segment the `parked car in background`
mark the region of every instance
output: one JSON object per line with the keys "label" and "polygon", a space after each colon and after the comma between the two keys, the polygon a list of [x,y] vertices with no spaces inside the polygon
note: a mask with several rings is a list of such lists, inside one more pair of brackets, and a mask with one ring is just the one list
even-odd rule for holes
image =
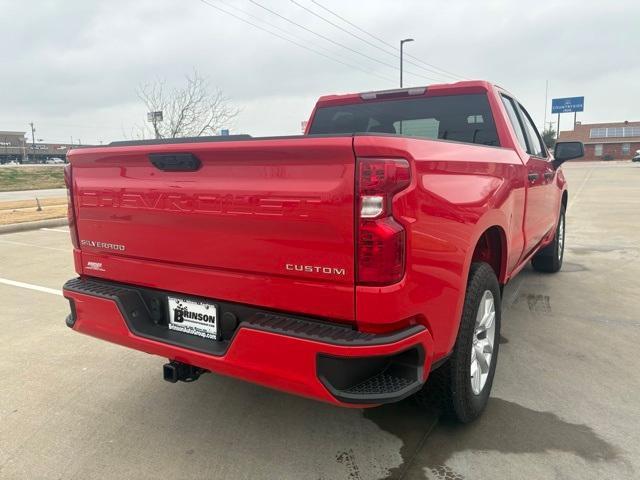
{"label": "parked car in background", "polygon": [[360,407],[395,402],[413,394],[423,404],[437,391],[445,408],[462,423],[480,416],[488,401],[498,357],[502,288],[530,262],[537,271],[555,273],[562,267],[568,194],[561,163],[583,155],[581,142],[558,142],[552,159],[529,114],[512,94],[487,82],[471,81],[417,88],[320,97],[303,136],[252,139],[248,136],[117,142],[109,146],[71,150],[65,174],[69,197],[69,219],[77,277],[64,284],[64,294],[72,308],[66,324],[76,331],[169,359],[162,371],[167,381],[193,381],[208,370],[342,406]]}
{"label": "parked car in background", "polygon": [[638,150],[632,159],[633,162],[640,162],[640,150]]}
{"label": "parked car in background", "polygon": [[66,162],[62,159],[57,157],[53,157],[46,159],[44,163],[47,164],[63,164]]}

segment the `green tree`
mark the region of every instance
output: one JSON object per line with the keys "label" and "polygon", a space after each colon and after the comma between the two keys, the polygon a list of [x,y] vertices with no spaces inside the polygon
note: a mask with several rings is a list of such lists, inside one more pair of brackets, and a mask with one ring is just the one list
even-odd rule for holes
{"label": "green tree", "polygon": [[556,131],[550,126],[542,132],[543,141],[547,147],[547,148],[551,149],[555,146],[556,140]]}

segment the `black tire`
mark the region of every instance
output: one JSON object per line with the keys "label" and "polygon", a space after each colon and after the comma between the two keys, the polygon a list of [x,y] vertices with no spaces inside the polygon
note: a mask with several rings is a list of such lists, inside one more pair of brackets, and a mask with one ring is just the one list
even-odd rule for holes
{"label": "black tire", "polygon": [[563,261],[565,238],[565,206],[563,205],[561,209],[557,227],[555,234],[554,239],[551,243],[534,255],[531,261],[533,268],[537,271],[547,273],[555,273],[561,270]]}
{"label": "black tire", "polygon": [[[487,405],[491,390],[498,357],[501,316],[501,295],[499,283],[493,270],[487,263],[480,262],[471,264],[458,336],[453,351],[447,362],[430,374],[429,378],[423,389],[415,395],[417,402],[425,408],[439,407],[445,415],[452,417],[462,423],[468,423],[479,417]],[[473,392],[470,368],[475,335],[476,317],[482,299],[487,291],[491,292],[495,307],[495,328],[493,343],[493,350],[485,383],[478,395]]]}

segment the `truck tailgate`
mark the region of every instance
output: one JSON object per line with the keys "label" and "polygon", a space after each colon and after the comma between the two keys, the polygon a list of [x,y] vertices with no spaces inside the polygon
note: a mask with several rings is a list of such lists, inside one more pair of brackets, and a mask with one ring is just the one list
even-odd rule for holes
{"label": "truck tailgate", "polygon": [[[351,136],[322,138],[287,138],[256,140],[109,147],[75,150],[70,155],[76,219],[83,273],[122,282],[134,282],[163,289],[321,316],[331,315],[346,320],[353,320],[354,256],[354,156]],[[201,163],[195,171],[168,171],[153,164],[151,158],[162,158],[181,153],[191,154]]]}

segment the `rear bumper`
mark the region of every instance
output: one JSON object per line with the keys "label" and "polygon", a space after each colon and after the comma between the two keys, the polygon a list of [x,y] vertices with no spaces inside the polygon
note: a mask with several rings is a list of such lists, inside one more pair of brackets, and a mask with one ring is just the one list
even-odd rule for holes
{"label": "rear bumper", "polygon": [[344,406],[366,406],[397,401],[417,391],[425,381],[432,362],[432,338],[425,326],[416,326],[391,334],[379,335],[359,332],[347,327],[289,315],[263,311],[242,305],[217,302],[221,319],[227,312],[237,319],[236,325],[226,325],[221,341],[208,340],[169,330],[164,319],[166,292],[86,278],[69,280],[62,290],[71,303],[71,312],[66,322],[73,330],[118,344],[204,369],[291,393]]}

